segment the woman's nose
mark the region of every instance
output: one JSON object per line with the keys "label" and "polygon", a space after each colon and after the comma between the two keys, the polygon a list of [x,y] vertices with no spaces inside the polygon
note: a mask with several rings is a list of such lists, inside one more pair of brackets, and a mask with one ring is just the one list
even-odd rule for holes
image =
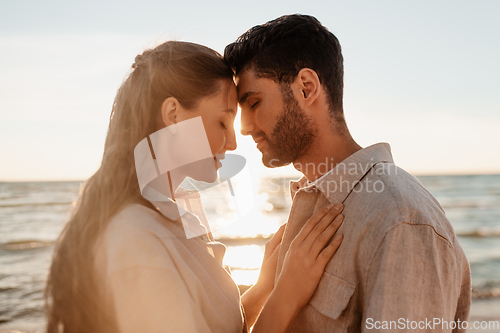
{"label": "woman's nose", "polygon": [[235,150],[237,147],[236,137],[235,133],[234,128],[231,128],[226,139],[225,149],[228,150]]}

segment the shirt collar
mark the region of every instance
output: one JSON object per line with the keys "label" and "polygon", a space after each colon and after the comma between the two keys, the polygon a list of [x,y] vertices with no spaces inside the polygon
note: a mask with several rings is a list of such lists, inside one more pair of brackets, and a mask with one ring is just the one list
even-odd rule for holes
{"label": "shirt collar", "polygon": [[178,188],[174,194],[176,199],[175,203],[172,199],[167,197],[160,201],[155,201],[149,200],[157,209],[162,215],[172,221],[176,221],[180,220],[187,238],[191,238],[209,234],[208,240],[213,240],[211,234],[210,226],[207,218],[199,192],[186,190],[182,188]]}
{"label": "shirt collar", "polygon": [[[191,191],[180,188],[175,192],[176,202],[170,199],[163,201],[150,201],[162,215],[172,221],[176,221],[180,218],[187,239],[192,238],[198,241],[222,266],[226,248],[221,242],[215,242],[210,232],[210,227],[205,212],[203,208],[200,194],[196,191]],[[192,211],[186,210],[185,205]]]}
{"label": "shirt collar", "polygon": [[382,162],[393,163],[390,145],[387,143],[378,143],[357,151],[348,157],[327,173],[315,181],[308,184],[307,178],[303,177],[297,182],[291,182],[290,187],[292,199],[299,190],[310,191],[315,191],[319,189],[331,203],[335,204],[344,201],[353,189],[375,164]]}
{"label": "shirt collar", "polygon": [[314,181],[309,181],[306,177],[306,186],[315,185],[319,182],[320,182],[328,175],[330,171],[326,173],[319,178]]}

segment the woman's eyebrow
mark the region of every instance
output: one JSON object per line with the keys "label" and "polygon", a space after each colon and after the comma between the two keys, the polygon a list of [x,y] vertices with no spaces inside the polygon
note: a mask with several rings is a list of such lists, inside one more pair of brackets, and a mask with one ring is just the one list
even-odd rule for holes
{"label": "woman's eyebrow", "polygon": [[235,112],[237,111],[231,108],[227,108],[229,109],[224,109],[221,111],[228,113],[235,115],[236,115],[237,112]]}

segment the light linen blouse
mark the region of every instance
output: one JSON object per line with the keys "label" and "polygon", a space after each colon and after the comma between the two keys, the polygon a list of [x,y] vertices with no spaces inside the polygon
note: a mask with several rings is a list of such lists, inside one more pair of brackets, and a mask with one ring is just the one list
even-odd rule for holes
{"label": "light linen blouse", "polygon": [[246,328],[238,288],[222,264],[225,248],[221,243],[202,241],[200,237],[187,239],[181,224],[168,219],[157,211],[138,204],[132,204],[127,206],[114,216],[96,244],[95,251],[96,270],[100,284],[103,288],[100,292],[105,301],[104,308],[116,318],[120,333],[147,332],[151,333],[170,332],[245,332]]}

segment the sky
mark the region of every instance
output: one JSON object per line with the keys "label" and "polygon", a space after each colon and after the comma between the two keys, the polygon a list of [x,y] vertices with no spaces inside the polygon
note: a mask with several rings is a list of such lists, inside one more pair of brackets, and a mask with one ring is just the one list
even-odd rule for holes
{"label": "sky", "polygon": [[[185,40],[206,45],[220,52],[246,30],[285,14],[300,13],[315,16],[339,39],[343,50],[345,74],[344,112],[353,137],[363,147],[379,142],[390,142],[395,163],[413,174],[463,174],[500,173],[500,66],[499,61],[500,1],[250,1],[93,1],[3,1],[0,10],[0,181],[35,180],[84,180],[99,168],[112,104],[117,90],[128,73],[136,55],[145,49],[168,39]],[[260,165],[260,155],[251,139],[238,135],[238,153],[246,157],[250,166],[260,174],[294,173],[292,167],[269,171]]]}

